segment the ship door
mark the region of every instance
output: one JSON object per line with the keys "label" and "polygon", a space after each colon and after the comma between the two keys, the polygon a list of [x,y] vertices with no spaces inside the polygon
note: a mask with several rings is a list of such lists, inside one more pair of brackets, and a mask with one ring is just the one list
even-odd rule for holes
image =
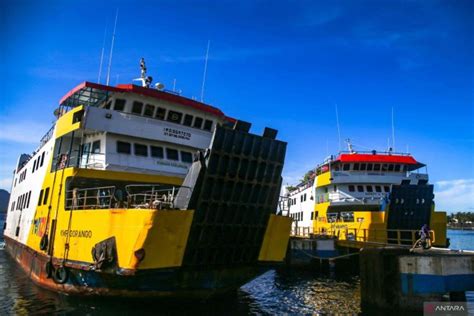
{"label": "ship door", "polygon": [[80,166],[83,167],[87,167],[87,166],[89,162],[90,151],[91,147],[91,143],[86,143],[82,145],[81,150],[81,155]]}

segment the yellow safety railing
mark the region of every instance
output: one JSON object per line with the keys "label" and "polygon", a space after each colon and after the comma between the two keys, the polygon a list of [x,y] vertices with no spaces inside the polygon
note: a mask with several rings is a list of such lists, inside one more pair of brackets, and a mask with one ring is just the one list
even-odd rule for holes
{"label": "yellow safety railing", "polygon": [[[418,236],[419,230],[389,229],[378,229],[356,228],[345,228],[337,229],[331,228],[329,229],[321,228],[316,231],[314,231],[312,227],[293,227],[291,233],[291,237],[305,237],[318,236],[333,237],[341,241],[359,243],[369,243],[412,246],[418,239],[420,237]],[[435,241],[435,232],[432,230],[429,231],[430,237],[430,242],[432,245]]]}

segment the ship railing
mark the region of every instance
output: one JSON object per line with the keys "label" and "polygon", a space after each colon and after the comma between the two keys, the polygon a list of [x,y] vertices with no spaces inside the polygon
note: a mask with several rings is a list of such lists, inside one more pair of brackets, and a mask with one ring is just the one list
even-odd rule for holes
{"label": "ship railing", "polygon": [[163,185],[137,184],[127,185],[125,188],[127,192],[127,200],[129,208],[146,209],[175,209],[174,205],[176,196],[181,189],[186,195],[181,197],[186,199],[191,196],[192,190],[190,187],[182,186],[164,187]]}
{"label": "ship railing", "polygon": [[106,157],[105,153],[97,152],[89,152],[74,150],[68,159],[67,166],[75,166],[79,168],[86,169],[97,169],[101,170],[106,168]]}
{"label": "ship railing", "polygon": [[66,191],[66,204],[65,208],[68,210],[79,210],[102,209],[118,208],[137,209],[174,209],[174,201],[179,189],[185,190],[181,192],[188,192],[185,198],[189,198],[192,192],[191,188],[187,187],[175,187],[177,186],[163,188],[163,185],[146,185],[129,185],[125,186],[125,194],[122,189],[112,186],[83,188],[76,188]]}
{"label": "ship railing", "polygon": [[291,231],[291,236],[294,237],[309,237],[314,234],[313,230],[313,227],[307,226],[292,226]]}
{"label": "ship railing", "polygon": [[105,209],[114,207],[115,198],[115,194],[116,186],[102,186],[104,187],[80,188],[75,188],[71,190],[66,191],[66,209],[71,210],[99,209]]}
{"label": "ship railing", "polygon": [[[339,229],[335,228],[327,229],[321,228],[317,230],[316,235],[321,235],[334,237],[340,240],[347,242],[390,245],[409,246],[413,245],[419,238],[419,230],[393,229],[378,229],[356,228],[343,228]],[[430,229],[430,237],[431,243],[435,242],[435,232]]]}

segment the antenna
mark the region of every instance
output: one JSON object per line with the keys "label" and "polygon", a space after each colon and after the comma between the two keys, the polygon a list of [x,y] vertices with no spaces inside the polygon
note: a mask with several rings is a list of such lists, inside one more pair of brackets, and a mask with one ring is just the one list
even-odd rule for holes
{"label": "antenna", "polygon": [[340,127],[339,123],[338,108],[337,104],[335,104],[336,117],[337,125],[338,137],[338,141],[339,151],[341,151],[341,140]]}
{"label": "antenna", "polygon": [[113,33],[111,45],[111,48],[109,56],[109,61],[107,74],[106,85],[109,85],[110,79],[110,73],[112,60],[114,44],[115,38],[117,21],[118,17],[118,9],[117,7],[116,14],[114,28]]}
{"label": "antenna", "polygon": [[354,153],[355,153],[353,149],[352,143],[351,142],[349,138],[347,139],[346,140],[346,144],[347,142],[348,149],[351,154]]}
{"label": "antenna", "polygon": [[103,66],[104,51],[105,47],[106,34],[107,28],[107,23],[106,26],[104,30],[103,44],[101,53],[100,62],[98,77],[98,81],[96,82],[100,83],[102,70]]}
{"label": "antenna", "polygon": [[173,81],[173,92],[177,91],[176,90],[176,77]]}
{"label": "antenna", "polygon": [[210,45],[210,40],[208,40],[207,49],[205,59],[205,63],[203,77],[201,91],[201,102],[203,102],[204,92],[205,84],[207,69],[208,57]]}
{"label": "antenna", "polygon": [[395,138],[394,121],[394,109],[392,105],[392,150],[395,151]]}

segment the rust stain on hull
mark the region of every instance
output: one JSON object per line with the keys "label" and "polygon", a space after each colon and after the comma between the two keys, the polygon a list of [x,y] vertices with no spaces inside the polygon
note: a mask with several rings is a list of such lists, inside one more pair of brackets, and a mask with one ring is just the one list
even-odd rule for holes
{"label": "rust stain on hull", "polygon": [[[235,290],[268,269],[264,267],[248,267],[218,268],[206,270],[184,270],[180,268],[152,270],[120,270],[114,274],[95,271],[90,264],[71,262],[66,262],[65,266],[68,271],[68,280],[63,284],[57,283],[52,277],[48,277],[46,266],[51,258],[5,236],[6,250],[38,286],[54,291],[75,295],[99,296],[150,297],[172,297],[207,298],[227,293]],[[55,267],[59,266],[61,260],[56,259],[52,261]]]}

